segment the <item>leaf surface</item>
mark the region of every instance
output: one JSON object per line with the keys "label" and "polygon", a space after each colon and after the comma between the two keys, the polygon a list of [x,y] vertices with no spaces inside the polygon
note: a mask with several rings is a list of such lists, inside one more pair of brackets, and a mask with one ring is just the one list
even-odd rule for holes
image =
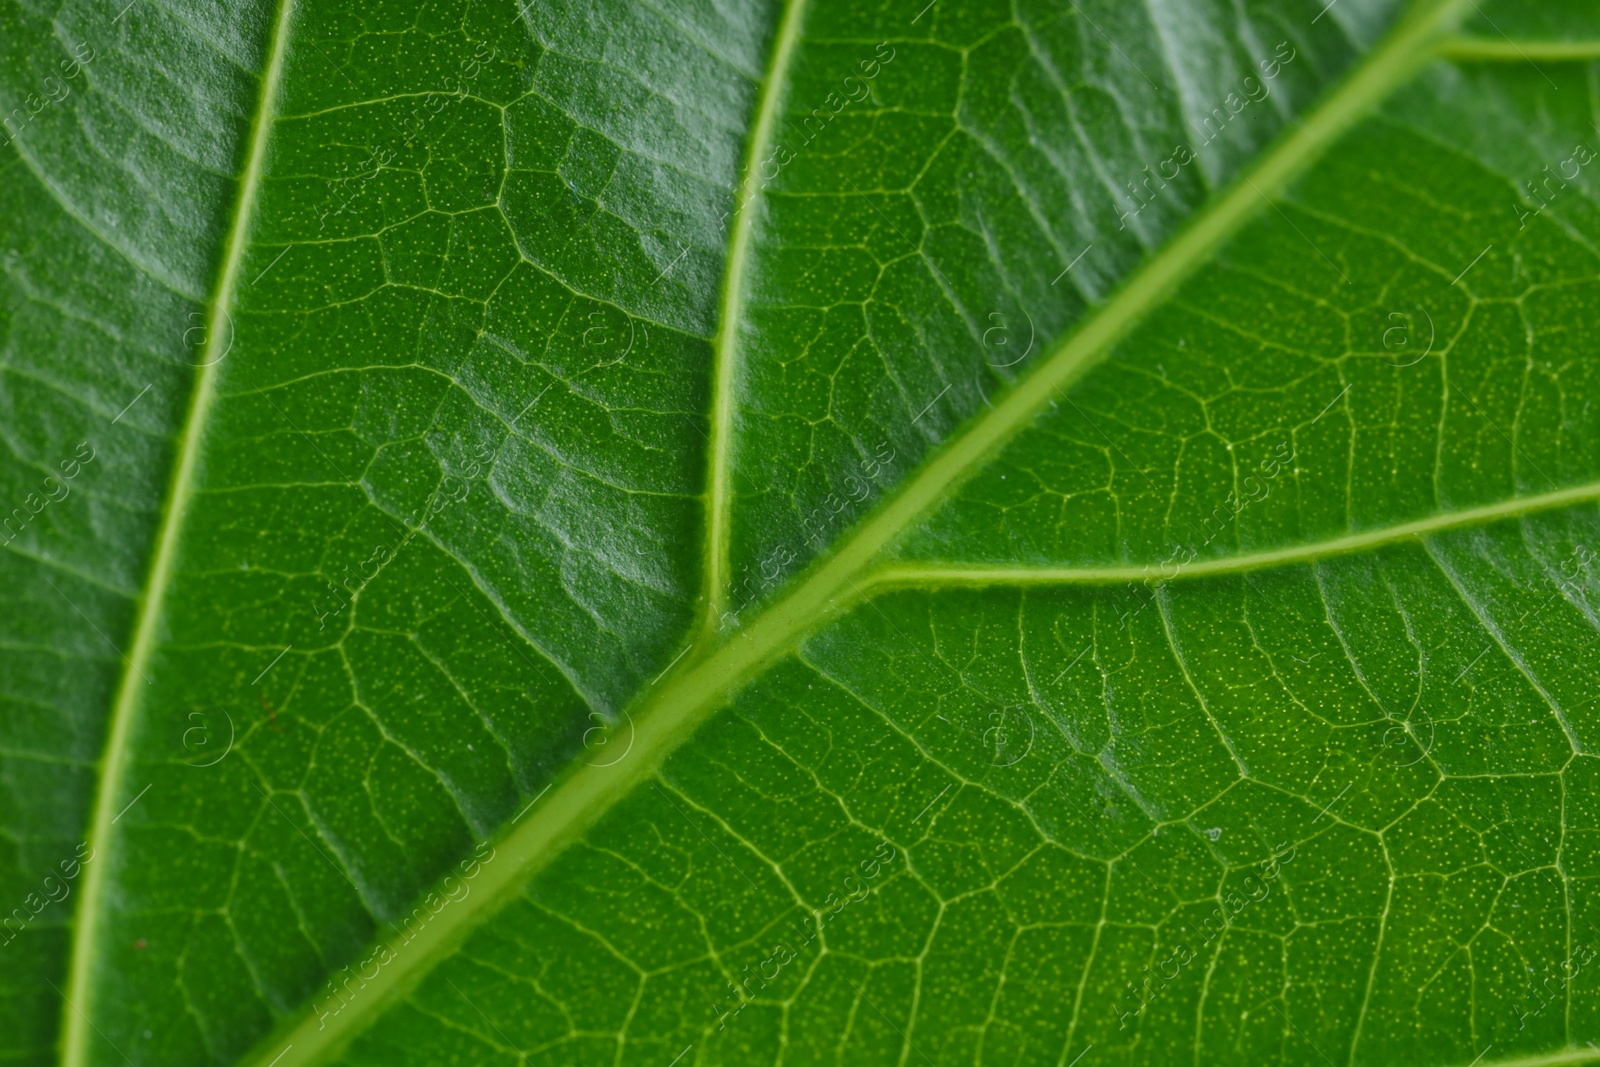
{"label": "leaf surface", "polygon": [[1582,1062],[1597,1034],[1595,879],[1600,457],[1596,418],[1595,22],[1583,4],[1344,3],[955,5],[494,3],[278,5],[1,9],[0,101],[13,117],[1,164],[6,490],[15,500],[0,576],[19,607],[6,623],[1,886],[20,906],[7,928],[0,1053],[15,1062],[112,1063],[1357,1063]]}

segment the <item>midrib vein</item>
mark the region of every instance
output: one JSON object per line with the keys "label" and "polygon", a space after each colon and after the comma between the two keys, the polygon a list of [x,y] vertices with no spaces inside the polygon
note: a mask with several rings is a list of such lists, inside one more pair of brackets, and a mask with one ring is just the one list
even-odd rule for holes
{"label": "midrib vein", "polygon": [[[805,635],[860,599],[864,574],[883,548],[1023,427],[1056,393],[1086,372],[1155,305],[1266,205],[1272,196],[1432,55],[1438,34],[1470,0],[1430,0],[1416,8],[1310,115],[1133,277],[1077,331],[1059,343],[999,402],[926,462],[916,475],[863,522],[832,556],[819,562],[748,626],[713,646],[703,633],[701,647],[644,693],[633,709],[634,743],[629,756],[609,766],[577,765],[568,768],[520,820],[505,829],[475,882],[475,905],[446,907],[408,942],[396,937],[386,945],[393,957],[338,1014],[319,1020],[309,1002],[245,1061],[250,1067],[302,1067],[327,1061],[455,950],[474,928],[519,894],[524,884],[657,768],[730,694]],[[732,423],[735,338],[742,286],[725,284],[717,349],[715,417],[723,422],[713,446],[709,556],[726,558],[728,430]],[[736,235],[728,271],[743,271],[749,248]],[[791,0],[784,20],[797,19],[804,0]],[[776,108],[776,89],[760,106]],[[707,596],[713,603],[726,594],[719,587]],[[781,31],[774,48],[786,44]]]}
{"label": "midrib vein", "polygon": [[1254,571],[1336,557],[1562,507],[1600,501],[1600,482],[1544,494],[1529,496],[1312,543],[1185,564],[1172,575],[1161,574],[1161,565],[1081,567],[925,564],[889,564],[876,569],[863,584],[869,590],[902,587],[975,587],[996,586],[1103,585],[1145,581],[1164,583]]}
{"label": "midrib vein", "polygon": [[713,348],[713,394],[707,494],[707,522],[704,599],[705,607],[701,638],[709,641],[716,631],[728,597],[730,564],[729,535],[731,524],[731,451],[738,364],[738,342],[746,291],[745,276],[754,221],[764,199],[761,166],[772,145],[795,48],[809,0],[786,0],[763,83],[759,90],[756,119],[747,146],[734,213],[719,310],[719,325]]}
{"label": "midrib vein", "polygon": [[230,311],[256,205],[295,0],[279,0],[268,55],[249,136],[246,164],[225,243],[214,296],[208,312],[205,341],[183,426],[150,568],[138,609],[127,659],[117,690],[101,763],[97,796],[90,823],[89,843],[96,862],[88,863],[76,911],[63,1014],[62,1066],[84,1067],[92,1061],[91,1044],[100,1034],[92,1021],[95,1014],[93,983],[114,820],[126,798],[125,780],[133,722],[140,705],[143,668],[149,662],[193,484],[201,440],[213,398],[216,369],[232,340]]}

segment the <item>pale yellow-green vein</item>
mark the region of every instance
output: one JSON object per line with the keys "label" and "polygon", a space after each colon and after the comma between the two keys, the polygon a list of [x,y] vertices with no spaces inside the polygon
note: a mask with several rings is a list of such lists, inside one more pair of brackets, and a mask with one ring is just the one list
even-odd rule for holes
{"label": "pale yellow-green vein", "polygon": [[746,291],[746,272],[754,223],[761,209],[764,185],[773,175],[762,175],[775,135],[788,78],[808,0],[787,0],[771,53],[767,74],[760,90],[755,121],[747,143],[741,181],[732,215],[732,225],[719,309],[719,325],[713,347],[712,415],[708,467],[703,638],[713,635],[726,606],[729,582],[732,457],[731,446],[739,371],[738,348]]}
{"label": "pale yellow-green vein", "polygon": [[1600,59],[1600,40],[1521,40],[1472,37],[1454,37],[1442,41],[1438,48],[1439,57],[1460,62],[1578,62]]}
{"label": "pale yellow-green vein", "polygon": [[93,1054],[95,1043],[105,1040],[93,1025],[95,980],[115,821],[138,789],[127,781],[129,749],[146,682],[144,668],[150,661],[194,483],[205,426],[213,399],[217,369],[233,341],[231,312],[254,217],[296,0],[278,0],[267,63],[261,78],[256,111],[249,132],[245,166],[221,258],[218,278],[208,311],[205,336],[146,582],[140,599],[127,658],[113,704],[88,836],[94,861],[87,863],[77,905],[62,1016],[61,1064],[65,1067],[82,1067],[101,1058]]}
{"label": "pale yellow-green vein", "polygon": [[863,585],[872,590],[909,587],[926,588],[976,588],[998,586],[1110,585],[1144,581],[1168,582],[1243,573],[1328,559],[1549,510],[1600,501],[1600,482],[1449,513],[1321,541],[1182,564],[1170,559],[1143,564],[1071,567],[896,563],[878,568]]}

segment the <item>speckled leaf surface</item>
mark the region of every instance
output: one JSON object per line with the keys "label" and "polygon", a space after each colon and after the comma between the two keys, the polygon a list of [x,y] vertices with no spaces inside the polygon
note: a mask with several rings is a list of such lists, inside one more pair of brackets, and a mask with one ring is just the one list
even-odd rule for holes
{"label": "speckled leaf surface", "polygon": [[1600,1058],[1600,654],[1600,127],[1600,18],[1582,2],[834,2],[134,3],[0,4],[1,585],[13,606],[0,628],[0,1060],[25,1064],[1008,1064],[1557,1064]]}

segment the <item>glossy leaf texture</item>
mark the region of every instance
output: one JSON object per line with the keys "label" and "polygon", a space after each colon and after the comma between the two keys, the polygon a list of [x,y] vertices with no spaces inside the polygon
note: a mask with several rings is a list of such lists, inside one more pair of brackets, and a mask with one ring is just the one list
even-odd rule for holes
{"label": "glossy leaf texture", "polygon": [[1585,3],[1353,0],[1178,3],[496,0],[418,3],[0,3],[1,490],[0,583],[15,606],[0,628],[0,1059],[25,1064],[1363,1064],[1576,1063],[1599,1057],[1600,629],[1600,21]]}

